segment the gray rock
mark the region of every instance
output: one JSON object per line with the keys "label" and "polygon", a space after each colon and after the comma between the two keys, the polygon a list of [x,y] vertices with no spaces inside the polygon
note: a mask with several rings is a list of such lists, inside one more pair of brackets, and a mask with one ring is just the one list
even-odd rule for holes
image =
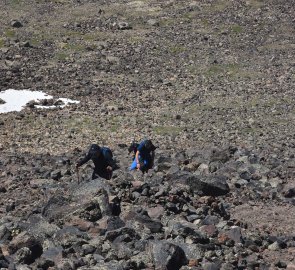
{"label": "gray rock", "polygon": [[237,226],[234,226],[230,228],[230,230],[226,232],[226,235],[231,239],[235,241],[235,243],[242,243],[243,239],[242,237],[241,228]]}
{"label": "gray rock", "polygon": [[33,261],[32,251],[27,247],[24,247],[20,249],[16,252],[15,256],[15,260],[17,263],[21,263],[28,264],[32,263]]}
{"label": "gray rock", "polygon": [[52,171],[50,175],[53,180],[59,180],[62,176],[61,172],[58,168],[57,170]]}
{"label": "gray rock", "polygon": [[88,234],[85,233],[80,231],[80,230],[75,227],[69,226],[65,226],[55,234],[52,238],[55,243],[58,243],[55,245],[65,247],[72,246],[76,245],[76,249],[80,251],[81,251],[81,246],[88,243],[89,238]]}
{"label": "gray rock", "polygon": [[121,30],[127,30],[132,29],[132,27],[129,23],[125,22],[119,22],[117,25],[118,29]]}
{"label": "gray rock", "polygon": [[21,264],[15,266],[15,270],[31,270],[32,268],[27,265]]}
{"label": "gray rock", "polygon": [[106,189],[103,188],[98,191],[93,199],[95,201],[98,203],[101,211],[101,213],[103,216],[106,215],[111,215],[112,211],[112,210],[111,206],[109,202],[109,198],[108,193]]}
{"label": "gray rock", "polygon": [[60,228],[54,224],[48,222],[45,218],[40,215],[36,214],[37,215],[31,215],[27,221],[25,222],[21,222],[19,225],[20,228],[27,231],[33,236],[38,239],[40,239],[44,240],[54,235]]}
{"label": "gray rock", "polygon": [[268,246],[268,249],[274,251],[280,250],[281,249],[280,245],[277,241],[273,243]]}
{"label": "gray rock", "polygon": [[202,269],[205,270],[219,270],[220,268],[220,266],[214,263],[206,263],[202,264]]}
{"label": "gray rock", "polygon": [[193,176],[189,177],[186,181],[187,183],[194,192],[199,194],[201,195],[218,196],[227,194],[230,190],[228,185],[227,182],[227,177],[223,176],[219,176],[218,175],[214,176]]}
{"label": "gray rock", "polygon": [[187,259],[183,250],[183,249],[176,245],[168,242],[166,241],[158,241],[156,242],[151,242],[150,250],[155,267],[156,270],[176,270],[180,269],[183,265],[187,264]]}
{"label": "gray rock", "polygon": [[145,252],[142,252],[136,255],[131,257],[130,260],[131,264],[138,268],[136,269],[143,269],[147,267],[147,265],[151,263],[151,259],[149,255]]}
{"label": "gray rock", "polygon": [[290,188],[284,192],[284,197],[287,198],[293,198],[295,195],[295,188]]}
{"label": "gray rock", "polygon": [[41,243],[34,237],[25,231],[19,234],[9,243],[8,248],[9,253],[12,254],[16,252],[18,250],[25,247],[30,249],[33,253],[35,257],[35,258],[40,256],[42,254],[43,250]]}
{"label": "gray rock", "polygon": [[82,247],[83,255],[86,256],[84,255],[95,253],[93,252],[97,249],[93,246],[88,244],[86,244],[82,245]]}
{"label": "gray rock", "polygon": [[0,228],[0,243],[3,242],[4,242],[11,239],[11,233],[5,225],[1,225]]}
{"label": "gray rock", "polygon": [[102,217],[100,206],[97,202],[98,201],[90,201],[92,202],[88,202],[80,207],[83,208],[79,211],[78,212],[79,217],[88,221],[94,222],[98,220]]}
{"label": "gray rock", "polygon": [[14,210],[15,210],[16,205],[14,201],[13,202],[9,202],[6,206],[6,212],[10,212]]}
{"label": "gray rock", "polygon": [[51,265],[60,261],[63,257],[63,253],[64,249],[60,246],[55,246],[57,247],[52,247],[45,249],[40,259],[41,260],[40,262],[42,265],[42,262],[47,262],[46,265],[49,264]]}
{"label": "gray rock", "polygon": [[72,260],[66,259],[61,260],[63,261],[58,262],[57,267],[59,268],[57,269],[64,270],[73,270],[78,269],[75,266],[74,262]]}
{"label": "gray rock", "polygon": [[162,226],[161,222],[153,220],[148,216],[139,214],[135,216],[135,220],[142,224],[152,232],[150,233],[156,233],[161,232],[163,225]]}
{"label": "gray rock", "polygon": [[158,23],[160,22],[154,19],[150,19],[146,22],[150,25],[153,26],[159,26],[160,24]]}
{"label": "gray rock", "polygon": [[216,216],[207,215],[202,222],[203,225],[215,225],[219,223],[219,218]]}
{"label": "gray rock", "polygon": [[140,239],[140,238],[138,234],[134,229],[126,227],[124,227],[116,230],[110,231],[107,232],[105,238],[107,239],[105,240],[113,241],[118,237],[123,235],[127,235],[128,236],[132,239]]}
{"label": "gray rock", "polygon": [[12,20],[11,22],[11,26],[15,28],[18,28],[23,27],[22,23],[20,21],[16,20]]}
{"label": "gray rock", "polygon": [[240,178],[241,178],[248,181],[251,179],[251,173],[247,171],[242,171],[240,174]]}

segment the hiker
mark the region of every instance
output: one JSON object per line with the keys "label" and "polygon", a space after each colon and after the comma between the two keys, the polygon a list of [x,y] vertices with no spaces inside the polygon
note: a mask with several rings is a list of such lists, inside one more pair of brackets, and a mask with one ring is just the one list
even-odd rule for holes
{"label": "hiker", "polygon": [[115,167],[115,162],[114,162],[112,153],[110,149],[106,147],[101,147],[96,144],[92,144],[86,156],[75,165],[77,169],[91,159],[93,162],[95,166],[92,176],[92,180],[101,177],[105,179],[110,180],[112,176],[112,173]]}
{"label": "hiker", "polygon": [[136,152],[135,157],[130,167],[130,171],[136,169],[140,170],[144,173],[146,172],[153,167],[154,160],[155,154],[155,150],[156,148],[151,141],[152,140],[143,140],[138,146]]}
{"label": "hiker", "polygon": [[137,149],[139,145],[138,143],[135,143],[134,140],[128,148],[128,152],[129,154],[132,153],[132,161],[134,160],[137,150]]}

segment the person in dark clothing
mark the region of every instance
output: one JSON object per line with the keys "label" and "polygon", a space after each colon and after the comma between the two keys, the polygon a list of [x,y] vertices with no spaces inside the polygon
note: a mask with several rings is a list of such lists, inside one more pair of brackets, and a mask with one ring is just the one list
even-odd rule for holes
{"label": "person in dark clothing", "polygon": [[130,170],[133,170],[137,168],[137,169],[142,171],[143,173],[146,172],[153,167],[154,160],[156,147],[155,147],[151,141],[152,140],[143,140],[137,147],[135,157],[132,164],[131,163]]}
{"label": "person in dark clothing", "polygon": [[87,155],[76,164],[77,169],[78,168],[87,162],[91,159],[93,162],[95,166],[92,176],[92,179],[97,179],[95,178],[101,177],[108,180],[111,179],[113,170],[115,169],[115,162],[114,162],[112,153],[110,149],[106,147],[100,147],[96,144],[92,144],[89,150]]}

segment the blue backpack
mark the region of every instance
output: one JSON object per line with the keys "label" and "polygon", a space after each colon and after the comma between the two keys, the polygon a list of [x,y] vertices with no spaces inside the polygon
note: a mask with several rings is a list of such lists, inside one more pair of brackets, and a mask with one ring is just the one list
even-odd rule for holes
{"label": "blue backpack", "polygon": [[111,150],[107,147],[101,147],[101,149],[102,153],[105,158],[105,159],[110,160],[113,158],[113,155]]}

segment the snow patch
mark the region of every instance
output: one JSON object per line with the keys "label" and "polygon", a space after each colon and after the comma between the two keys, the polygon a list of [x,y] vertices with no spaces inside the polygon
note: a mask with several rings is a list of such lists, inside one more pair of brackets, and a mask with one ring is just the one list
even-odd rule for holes
{"label": "snow patch", "polygon": [[[1,99],[5,102],[4,104],[0,104],[0,113],[6,113],[14,111],[21,111],[28,102],[33,101],[38,101],[44,99],[51,99],[54,97],[40,91],[22,90],[8,89],[8,90],[1,92],[0,93],[0,99]],[[63,105],[54,106],[56,105],[49,106],[35,105],[36,108],[48,108],[65,107],[66,105],[74,103],[78,105],[79,101],[72,100],[65,98],[59,98],[56,100],[58,100],[62,101]]]}

